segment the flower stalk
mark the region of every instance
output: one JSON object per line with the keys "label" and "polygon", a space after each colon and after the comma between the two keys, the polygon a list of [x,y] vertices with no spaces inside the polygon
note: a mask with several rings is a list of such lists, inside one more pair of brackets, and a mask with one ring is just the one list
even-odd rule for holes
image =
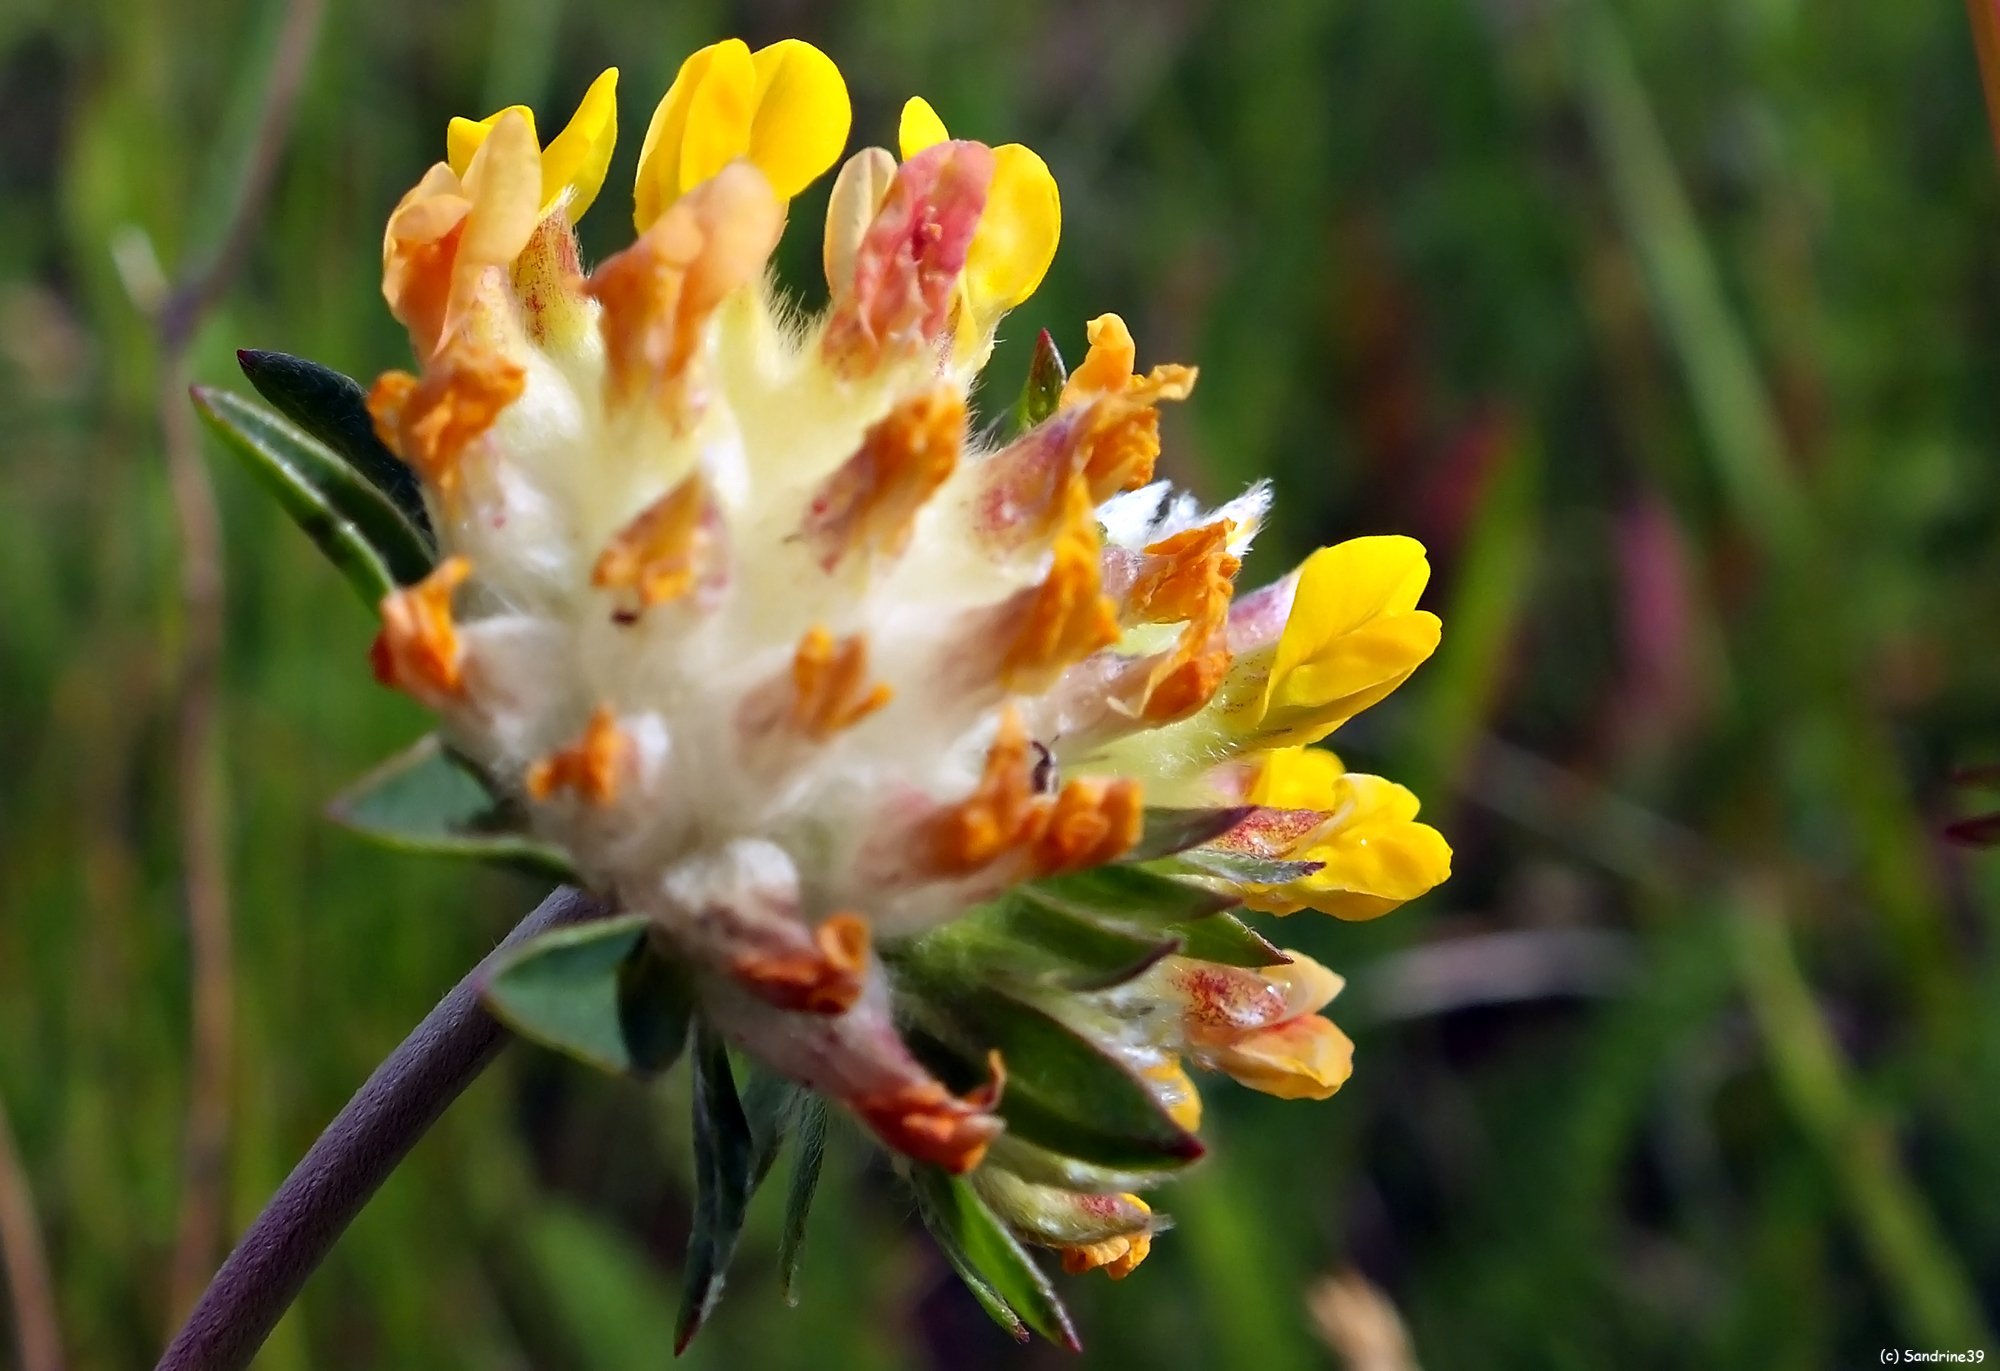
{"label": "flower stalk", "polygon": [[307,1280],[355,1216],[445,1109],[506,1045],[510,1035],[479,999],[486,979],[511,950],[533,938],[604,915],[602,905],[578,891],[563,887],[548,897],[442,999],[368,1079],[314,1143],[236,1245],[159,1361],[156,1371],[235,1371],[248,1365]]}

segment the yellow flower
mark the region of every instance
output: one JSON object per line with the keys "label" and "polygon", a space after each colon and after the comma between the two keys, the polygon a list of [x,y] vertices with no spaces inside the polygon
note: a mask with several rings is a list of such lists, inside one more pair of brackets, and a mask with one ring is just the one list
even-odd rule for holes
{"label": "yellow flower", "polygon": [[745,157],[765,175],[780,200],[788,201],[834,164],[846,143],[852,110],[844,80],[832,60],[809,43],[787,39],[752,53],[741,39],[728,39],[690,55],[654,113],[642,149],[635,191],[635,223],[643,233],[674,201],[736,159]]}
{"label": "yellow flower", "polygon": [[1293,951],[1287,964],[1251,973],[1226,972],[1197,964],[1182,973],[1182,992],[1187,998],[1192,1049],[1203,1066],[1225,1072],[1241,1084],[1280,1098],[1326,1099],[1336,1092],[1351,1073],[1353,1045],[1343,1032],[1319,1013],[1345,986],[1342,978],[1306,955]]}
{"label": "yellow flower", "polygon": [[1245,902],[1254,909],[1283,915],[1308,907],[1351,921],[1374,918],[1432,889],[1450,875],[1451,849],[1437,829],[1415,821],[1420,803],[1407,788],[1375,776],[1346,772],[1338,756],[1318,748],[1280,748],[1267,754],[1247,796],[1252,803],[1288,810],[1314,810],[1327,818],[1284,857],[1323,863],[1319,870],[1281,886],[1252,887]]}
{"label": "yellow flower", "polygon": [[1436,650],[1442,629],[1437,616],[1414,608],[1430,574],[1423,546],[1407,536],[1380,536],[1354,539],[1316,552],[1303,563],[1291,611],[1271,660],[1261,696],[1250,701],[1248,726],[1237,725],[1263,747],[1314,743],[1390,693]]}
{"label": "yellow flower", "polygon": [[1307,1014],[1241,1038],[1210,1053],[1210,1064],[1252,1089],[1283,1099],[1327,1099],[1337,1092],[1352,1073],[1353,1042],[1332,1022],[1319,1014]]}
{"label": "yellow flower", "polygon": [[[566,128],[541,150],[541,214],[546,214],[561,202],[571,222],[578,221],[595,199],[603,183],[615,145],[617,68],[605,70],[588,88]],[[480,121],[454,117],[447,129],[447,160],[454,174],[465,177],[476,153],[505,114],[516,113],[525,119],[530,136],[534,137],[534,115],[528,107],[514,104]]]}
{"label": "yellow flower", "polygon": [[[1043,279],[1053,259],[1060,235],[1060,203],[1057,185],[1047,165],[1037,154],[1019,143],[994,147],[994,170],[986,205],[968,254],[964,277],[967,301],[974,326],[982,331],[1031,296]],[[903,108],[899,131],[900,153],[905,160],[949,138],[945,125],[926,100],[913,96]]]}
{"label": "yellow flower", "polygon": [[474,313],[508,313],[500,279],[512,266],[538,230],[542,157],[530,124],[517,110],[503,111],[460,175],[444,163],[433,166],[392,212],[383,239],[383,291],[394,315],[408,327],[419,357],[434,359],[463,332]]}

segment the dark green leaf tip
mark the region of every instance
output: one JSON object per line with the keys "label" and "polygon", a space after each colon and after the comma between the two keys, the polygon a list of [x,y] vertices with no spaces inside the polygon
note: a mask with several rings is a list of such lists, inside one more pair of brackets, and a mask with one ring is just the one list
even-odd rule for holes
{"label": "dark green leaf tip", "polygon": [[262,396],[286,416],[345,459],[398,508],[433,548],[435,540],[416,474],[381,441],[368,408],[365,388],[348,376],[305,359],[270,350],[242,349],[236,354],[240,369]]}
{"label": "dark green leaf tip", "polygon": [[195,387],[190,395],[204,421],[337,567],[371,608],[395,587],[420,581],[435,565],[435,551],[420,527],[347,459],[291,419],[237,395],[210,387]]}
{"label": "dark green leaf tip", "polygon": [[1057,410],[1067,377],[1067,370],[1050,332],[1044,328],[1038,336],[1024,387],[1015,407],[1016,430],[1026,430],[1042,422]]}
{"label": "dark green leaf tip", "polygon": [[682,1301],[676,1325],[675,1356],[685,1350],[716,1304],[741,1231],[753,1187],[754,1139],[734,1082],[724,1041],[704,1026],[696,1031],[693,1058],[694,1147],[697,1190],[694,1221],[690,1235]]}

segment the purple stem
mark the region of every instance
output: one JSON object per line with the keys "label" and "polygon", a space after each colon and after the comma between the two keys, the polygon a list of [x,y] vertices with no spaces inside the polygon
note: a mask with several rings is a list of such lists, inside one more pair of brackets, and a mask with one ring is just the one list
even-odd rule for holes
{"label": "purple stem", "polygon": [[501,953],[542,932],[602,916],[605,908],[577,890],[565,886],[549,896],[435,1006],[343,1108],[276,1192],[221,1267],[158,1364],[157,1371],[239,1371],[248,1364],[309,1277],[357,1213],[445,1109],[493,1059],[509,1038],[505,1028],[480,1004],[479,991]]}

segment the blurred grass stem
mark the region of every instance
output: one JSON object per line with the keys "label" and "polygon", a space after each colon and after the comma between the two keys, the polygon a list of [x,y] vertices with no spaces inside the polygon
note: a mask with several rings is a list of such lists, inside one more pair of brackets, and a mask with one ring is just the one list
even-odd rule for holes
{"label": "blurred grass stem", "polygon": [[19,1156],[4,1102],[0,1102],[0,1266],[4,1266],[13,1328],[22,1371],[61,1371],[63,1360],[59,1322],[41,1229],[28,1177]]}
{"label": "blurred grass stem", "polygon": [[1912,1342],[1935,1347],[1968,1348],[1993,1346],[1993,1335],[1981,1316],[1979,1300],[1914,1181],[1898,1160],[1893,1130],[1863,1105],[1849,1077],[1848,1067],[1805,978],[1774,889],[1740,891],[1727,925],[1736,962],[1778,1086],[1794,1118],[1838,1181],[1865,1252],[1894,1300]]}
{"label": "blurred grass stem", "polygon": [[1793,872],[1791,893],[1772,879],[1748,880],[1704,836],[1559,766],[1498,740],[1487,740],[1469,797],[1535,831],[1568,842],[1635,884],[1673,891],[1723,887],[1737,891],[1723,919],[1737,978],[1759,1030],[1772,1074],[1794,1123],[1832,1175],[1863,1250],[1891,1299],[1894,1314],[1913,1343],[1942,1347],[1992,1346],[1993,1339],[1963,1266],[1898,1155],[1892,1131],[1868,1110],[1798,961],[1797,948],[1783,913],[1787,900],[1824,907],[1838,892],[1810,873]]}
{"label": "blurred grass stem", "polygon": [[228,287],[247,254],[272,187],[320,26],[324,0],[289,0],[259,106],[258,134],[250,144],[218,245],[186,272],[160,305],[155,318],[159,351],[159,424],[180,543],[179,590],[183,620],[176,708],[176,779],[183,888],[189,931],[192,1014],[189,1083],[179,1210],[169,1276],[169,1318],[189,1307],[220,1243],[223,1226],[234,1030],[234,980],[227,850],[227,811],[217,752],[217,725],[225,608],[221,529],[215,495],[201,459],[195,421],[186,393],[193,378],[190,355],[199,328]]}
{"label": "blurred grass stem", "polygon": [[484,980],[501,953],[544,931],[602,916],[602,906],[567,886],[552,893],[442,999],[352,1097],[286,1179],[233,1250],[158,1363],[157,1371],[236,1371],[247,1366],[306,1281],[356,1215],[445,1109],[496,1056],[510,1035],[479,1001]]}

